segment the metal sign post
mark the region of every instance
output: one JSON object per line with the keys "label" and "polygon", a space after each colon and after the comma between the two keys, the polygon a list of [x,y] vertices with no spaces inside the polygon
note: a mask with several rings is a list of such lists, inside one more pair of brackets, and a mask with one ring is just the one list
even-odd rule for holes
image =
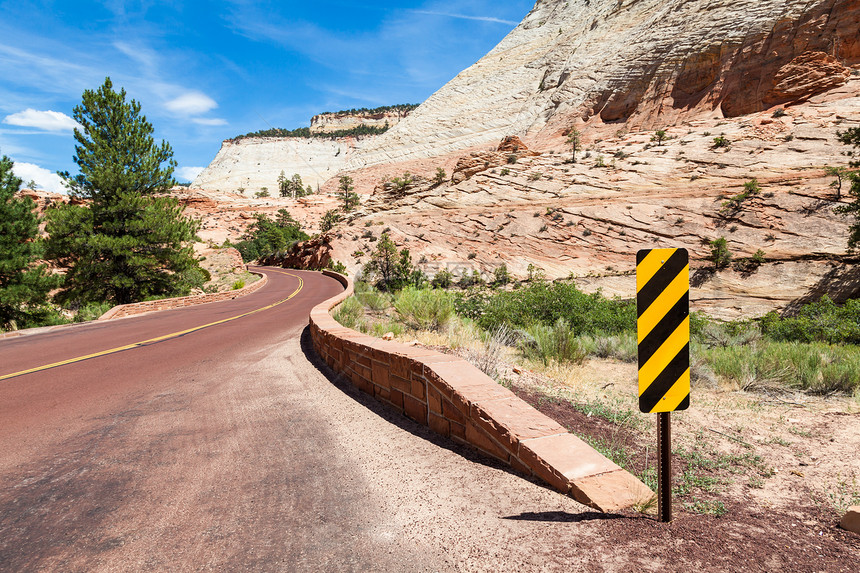
{"label": "metal sign post", "polygon": [[689,256],[686,249],[650,249],[637,252],[637,320],[640,412],[658,414],[658,519],[662,522],[671,521],[671,412],[688,409],[690,403],[689,318]]}

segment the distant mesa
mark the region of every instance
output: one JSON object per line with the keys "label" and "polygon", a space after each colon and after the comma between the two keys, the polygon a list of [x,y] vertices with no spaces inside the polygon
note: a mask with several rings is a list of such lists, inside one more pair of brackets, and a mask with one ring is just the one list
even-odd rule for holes
{"label": "distant mesa", "polygon": [[277,180],[282,170],[288,178],[297,173],[306,185],[316,189],[345,167],[348,160],[359,147],[395,126],[417,108],[418,104],[401,104],[370,109],[365,108],[323,113],[312,117],[310,126],[294,129],[271,128],[245,134],[224,141],[217,157],[192,181],[191,188],[244,193],[251,196],[264,189],[273,190],[277,188]]}

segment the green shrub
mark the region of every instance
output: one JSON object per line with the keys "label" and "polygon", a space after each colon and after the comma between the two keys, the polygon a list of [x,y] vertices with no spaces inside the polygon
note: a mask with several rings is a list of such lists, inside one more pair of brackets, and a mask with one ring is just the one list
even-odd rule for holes
{"label": "green shrub", "polygon": [[717,148],[727,148],[732,144],[725,136],[721,134],[721,135],[714,138],[712,147],[716,149]]}
{"label": "green shrub", "polygon": [[403,324],[395,322],[386,322],[382,323],[374,323],[371,328],[370,333],[378,338],[382,338],[386,334],[390,332],[395,336],[400,336],[405,332],[405,328]]}
{"label": "green shrub", "polygon": [[495,269],[494,270],[494,285],[505,285],[509,283],[511,279],[510,275],[507,268],[506,264],[503,264]]}
{"label": "green shrub", "polygon": [[560,318],[552,325],[535,324],[519,332],[521,339],[519,343],[519,348],[524,357],[533,360],[539,360],[546,364],[552,360],[560,362],[571,362],[580,365],[588,354],[581,343],[575,336],[574,331],[569,323],[564,318]]}
{"label": "green shrub", "polygon": [[431,286],[437,288],[441,288],[445,289],[450,287],[453,282],[453,277],[452,273],[447,270],[443,269],[435,274],[431,282]]}
{"label": "green shrub", "polygon": [[391,294],[371,289],[364,292],[356,292],[355,297],[362,305],[375,311],[382,311],[391,307],[393,303],[393,298]]}
{"label": "green shrub", "polygon": [[246,283],[243,279],[242,279],[235,281],[232,286],[232,290],[239,290],[245,287]]}
{"label": "green shrub", "polygon": [[444,290],[438,289],[418,289],[410,286],[402,290],[396,297],[393,306],[409,327],[427,330],[437,330],[446,325],[454,312],[454,298],[452,294]]}
{"label": "green shrub", "polygon": [[776,312],[769,313],[760,320],[761,331],[771,339],[778,341],[789,341],[810,342],[819,341],[834,344],[860,344],[860,299],[849,300],[842,306],[837,305],[826,295],[818,301],[803,306],[795,317],[779,317]]}
{"label": "green shrub", "polygon": [[599,293],[585,294],[572,283],[556,283],[536,282],[513,292],[498,292],[486,297],[475,297],[460,302],[459,306],[485,330],[491,330],[502,325],[514,328],[525,328],[533,324],[553,325],[563,317],[578,334],[611,334],[635,330],[636,311],[635,304],[631,301],[610,300]]}
{"label": "green shrub", "polygon": [[337,307],[332,316],[337,322],[346,327],[354,329],[358,325],[359,321],[364,315],[364,308],[358,300],[354,297],[349,297]]}
{"label": "green shrub", "polygon": [[112,308],[112,304],[106,302],[104,303],[88,303],[80,308],[75,315],[74,322],[83,322],[96,320]]}

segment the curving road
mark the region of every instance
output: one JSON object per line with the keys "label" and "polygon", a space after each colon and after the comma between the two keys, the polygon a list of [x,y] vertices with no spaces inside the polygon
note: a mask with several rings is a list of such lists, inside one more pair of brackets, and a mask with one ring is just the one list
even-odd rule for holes
{"label": "curving road", "polygon": [[[343,289],[336,280],[315,273],[263,268],[270,278],[264,289],[240,299],[101,323],[89,323],[0,341],[0,571],[420,571],[528,569],[564,566],[556,550],[581,519],[559,525],[529,515],[579,515],[584,507],[507,472],[440,439],[343,384],[315,359],[306,330],[309,309]],[[594,534],[584,529],[576,534],[584,542]]]}

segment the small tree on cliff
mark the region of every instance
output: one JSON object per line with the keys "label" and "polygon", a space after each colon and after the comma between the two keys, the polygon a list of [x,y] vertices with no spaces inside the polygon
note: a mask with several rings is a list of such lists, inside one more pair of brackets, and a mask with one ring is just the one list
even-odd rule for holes
{"label": "small tree on cliff", "polygon": [[569,132],[567,137],[566,142],[571,148],[572,156],[571,162],[574,163],[576,162],[576,154],[580,147],[581,143],[581,132],[575,128],[571,128],[570,132]]}
{"label": "small tree on cliff", "polygon": [[15,193],[19,191],[22,181],[12,173],[13,161],[3,155],[0,159],[0,329],[28,326],[38,308],[46,302],[49,290],[57,286],[60,278],[48,275],[44,265],[34,266],[34,262],[41,257],[41,244],[37,241],[39,233],[37,216],[33,213],[35,205],[30,198],[16,198]]}
{"label": "small tree on cliff", "polygon": [[[848,247],[849,251],[854,251],[860,243],[860,170],[847,171],[843,174],[852,183],[848,193],[853,196],[854,200],[849,204],[837,208],[837,212],[847,214],[854,217],[854,221],[849,230]],[[852,146],[857,149],[847,152],[848,156],[854,158],[860,151],[860,127],[851,128],[844,132],[838,133],[839,138],[842,143]],[[860,168],[860,159],[852,160],[849,165],[853,168]]]}
{"label": "small tree on cliff", "polygon": [[159,146],[153,139],[153,127],[140,112],[142,107],[134,100],[126,101],[126,90],[114,91],[109,77],[99,89],[84,91],[81,105],[75,106],[73,116],[82,128],[73,130],[76,143],[74,161],[81,172],[73,177],[67,172],[60,173],[72,196],[88,201],[88,206],[64,205],[47,213],[47,257],[67,268],[66,287],[61,294],[61,300],[123,304],[154,297],[187,294],[191,287],[202,284],[205,275],[194,257],[190,242],[194,240],[198,223],[183,216],[178,200],[164,195],[174,185],[173,170],[176,165],[170,145],[163,140]]}
{"label": "small tree on cliff", "polygon": [[339,193],[343,201],[342,210],[346,212],[350,211],[359,204],[359,198],[357,194],[353,192],[354,190],[353,179],[349,176],[344,175],[339,178]]}

